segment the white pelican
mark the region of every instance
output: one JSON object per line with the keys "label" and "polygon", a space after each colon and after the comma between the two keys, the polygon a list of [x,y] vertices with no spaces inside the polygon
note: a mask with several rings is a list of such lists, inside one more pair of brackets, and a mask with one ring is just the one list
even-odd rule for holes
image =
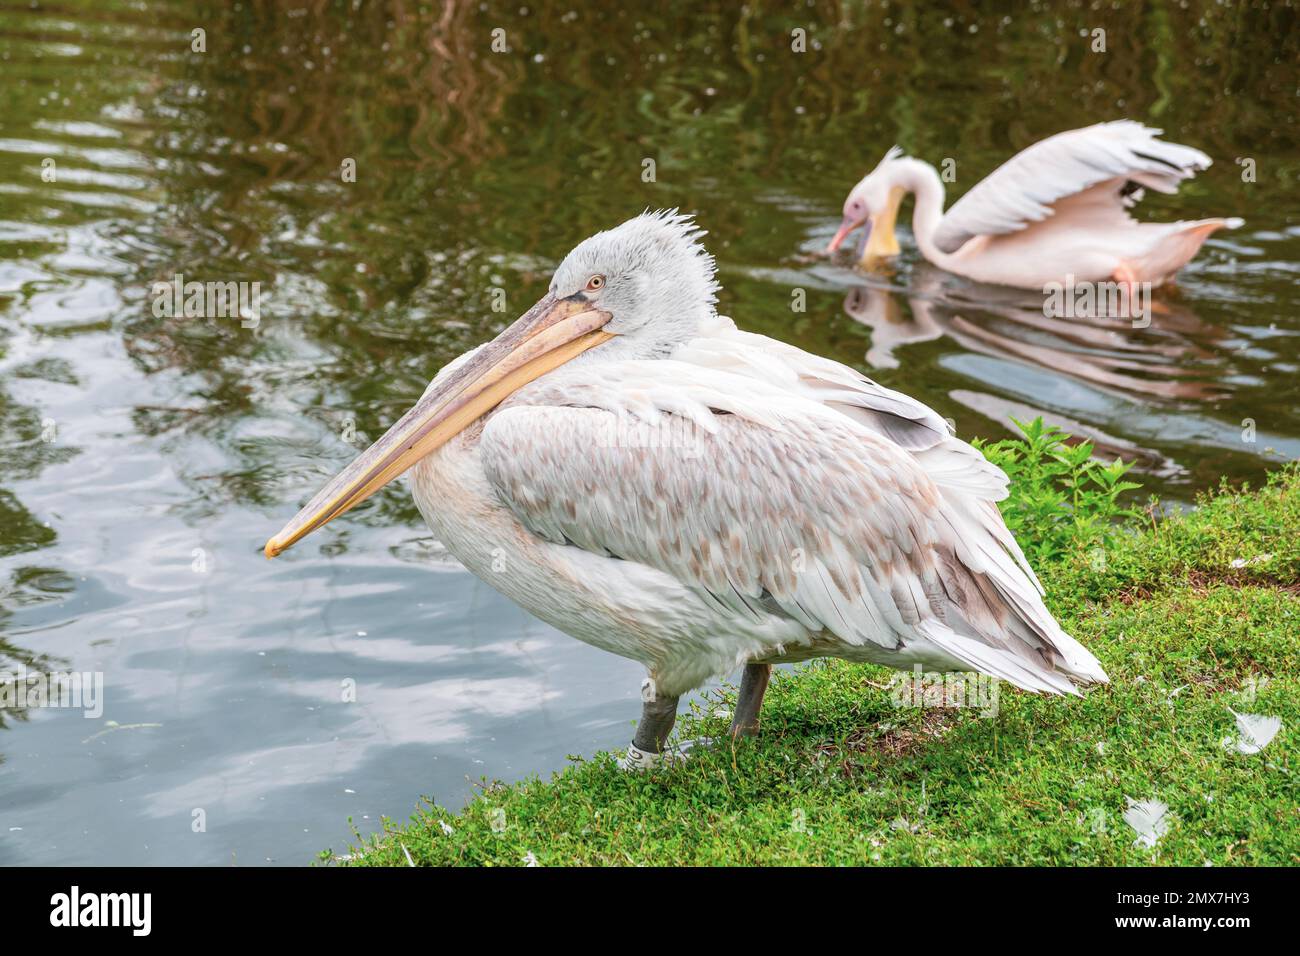
{"label": "white pelican", "polygon": [[1139,223],[1127,213],[1141,198],[1144,186],[1168,194],[1212,161],[1197,149],[1158,140],[1159,131],[1126,119],[1059,133],[1016,154],[971,189],[944,214],[944,186],[935,168],[892,147],[877,166],[852,189],[844,204],[842,223],[826,250],[833,253],[852,230],[866,226],[861,261],[867,263],[899,254],[893,227],[904,195],[914,194],[913,233],[922,256],[939,267],[981,282],[1039,289],[1050,283],[1116,281],[1132,288],[1135,283],[1162,284],[1193,258],[1211,232],[1242,225],[1240,218],[1216,218],[1168,223]]}
{"label": "white pelican", "polygon": [[499,336],[445,366],[411,410],[327,485],[264,547],[271,558],[411,468],[413,497],[434,533],[469,570],[541,619],[578,639],[645,664],[643,715],[622,765],[639,768],[656,763],[676,716],[678,696],[744,664],[733,734],[754,733],[771,663],[825,656],[936,670],[980,671],[1036,692],[1077,693],[1074,685],[1107,680],[1097,660],[1061,629],[1042,603],[1040,586],[993,504],[1006,493],[1007,477],[951,432],[936,412],[845,367],[760,335],[745,333],[715,311],[715,266],[690,218],[673,212],[647,213],[583,241],[559,264],[547,295]]}

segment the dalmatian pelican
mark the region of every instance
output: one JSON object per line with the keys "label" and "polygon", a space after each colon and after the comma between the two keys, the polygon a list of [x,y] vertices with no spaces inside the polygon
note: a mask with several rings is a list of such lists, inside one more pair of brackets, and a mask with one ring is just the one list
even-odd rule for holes
{"label": "dalmatian pelican", "polygon": [[851,190],[844,204],[842,221],[826,252],[835,252],[851,232],[865,226],[860,259],[866,265],[900,253],[894,230],[899,207],[906,195],[914,194],[913,231],[917,247],[929,263],[979,282],[1037,289],[1055,283],[1115,281],[1132,289],[1136,283],[1162,284],[1192,259],[1213,231],[1243,225],[1240,218],[1215,218],[1167,223],[1142,223],[1128,215],[1147,189],[1175,193],[1180,183],[1211,165],[1211,159],[1199,150],[1157,139],[1162,131],[1128,120],[1117,120],[1056,134],[1017,153],[943,212],[945,189],[935,168],[892,147],[876,167]]}
{"label": "dalmatian pelican", "polygon": [[754,734],[772,664],[825,656],[937,671],[979,671],[1037,693],[1078,693],[1076,686],[1108,680],[1096,658],[1062,630],[1042,602],[1042,588],[994,504],[1007,493],[1006,475],[954,435],[935,411],[846,367],[736,326],[716,312],[715,266],[692,219],[675,211],[648,212],[580,242],[557,267],[546,296],[494,339],[449,363],[390,430],[335,477],[264,547],[272,558],[410,469],[413,497],[435,535],[470,571],[552,626],[584,642],[644,664],[643,712],[622,766],[639,769],[659,763],[683,693],[743,666],[731,732]]}

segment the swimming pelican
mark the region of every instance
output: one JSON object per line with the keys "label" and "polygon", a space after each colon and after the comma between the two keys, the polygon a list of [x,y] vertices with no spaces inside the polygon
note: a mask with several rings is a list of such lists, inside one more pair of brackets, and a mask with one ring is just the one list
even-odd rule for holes
{"label": "swimming pelican", "polygon": [[1144,187],[1173,194],[1181,182],[1212,164],[1210,158],[1196,149],[1159,140],[1160,132],[1128,119],[1059,133],[1017,153],[943,212],[945,190],[933,166],[891,147],[879,164],[852,189],[844,203],[842,223],[826,250],[833,253],[853,229],[867,227],[860,261],[867,263],[899,254],[893,227],[904,196],[914,193],[913,231],[918,248],[928,261],[949,271],[982,282],[1038,289],[1052,283],[1116,281],[1132,290],[1135,283],[1162,284],[1193,258],[1211,232],[1242,225],[1240,218],[1216,218],[1168,223],[1139,223],[1127,213],[1142,197]]}
{"label": "swimming pelican", "polygon": [[272,558],[411,468],[414,500],[436,536],[469,570],[544,621],[582,641],[644,664],[643,714],[622,766],[639,769],[657,763],[674,722],[679,695],[744,665],[732,734],[753,734],[772,663],[828,656],[931,670],[979,671],[1035,692],[1077,693],[1075,686],[1108,679],[1096,659],[1061,629],[1041,602],[1041,587],[993,503],[1006,493],[1007,479],[929,408],[850,369],[766,337],[743,332],[715,311],[715,267],[691,218],[674,212],[647,213],[583,241],[559,264],[545,297],[494,339],[451,362],[389,431],[334,478],[264,548]]}

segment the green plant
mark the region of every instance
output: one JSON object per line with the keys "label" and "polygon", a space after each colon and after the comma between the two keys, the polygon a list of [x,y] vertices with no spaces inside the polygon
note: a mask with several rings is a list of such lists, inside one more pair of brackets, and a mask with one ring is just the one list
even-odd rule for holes
{"label": "green plant", "polygon": [[972,443],[1007,473],[1011,483],[1008,497],[1000,503],[1005,520],[1034,566],[1072,557],[1087,562],[1089,554],[1112,543],[1115,535],[1120,533],[1120,520],[1135,516],[1138,511],[1121,503],[1123,493],[1141,487],[1138,483],[1122,480],[1131,466],[1118,459],[1108,464],[1093,458],[1094,445],[1085,441],[1070,444],[1068,433],[1037,418],[1028,424],[1012,419],[1025,437],[988,443],[977,439]]}

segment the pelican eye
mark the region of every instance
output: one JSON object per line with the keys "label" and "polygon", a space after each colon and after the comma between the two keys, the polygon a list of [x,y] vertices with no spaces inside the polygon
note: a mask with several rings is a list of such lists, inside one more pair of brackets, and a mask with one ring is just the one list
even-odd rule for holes
{"label": "pelican eye", "polygon": [[605,276],[601,275],[593,275],[588,280],[585,287],[586,291],[597,291],[604,287],[606,280]]}

